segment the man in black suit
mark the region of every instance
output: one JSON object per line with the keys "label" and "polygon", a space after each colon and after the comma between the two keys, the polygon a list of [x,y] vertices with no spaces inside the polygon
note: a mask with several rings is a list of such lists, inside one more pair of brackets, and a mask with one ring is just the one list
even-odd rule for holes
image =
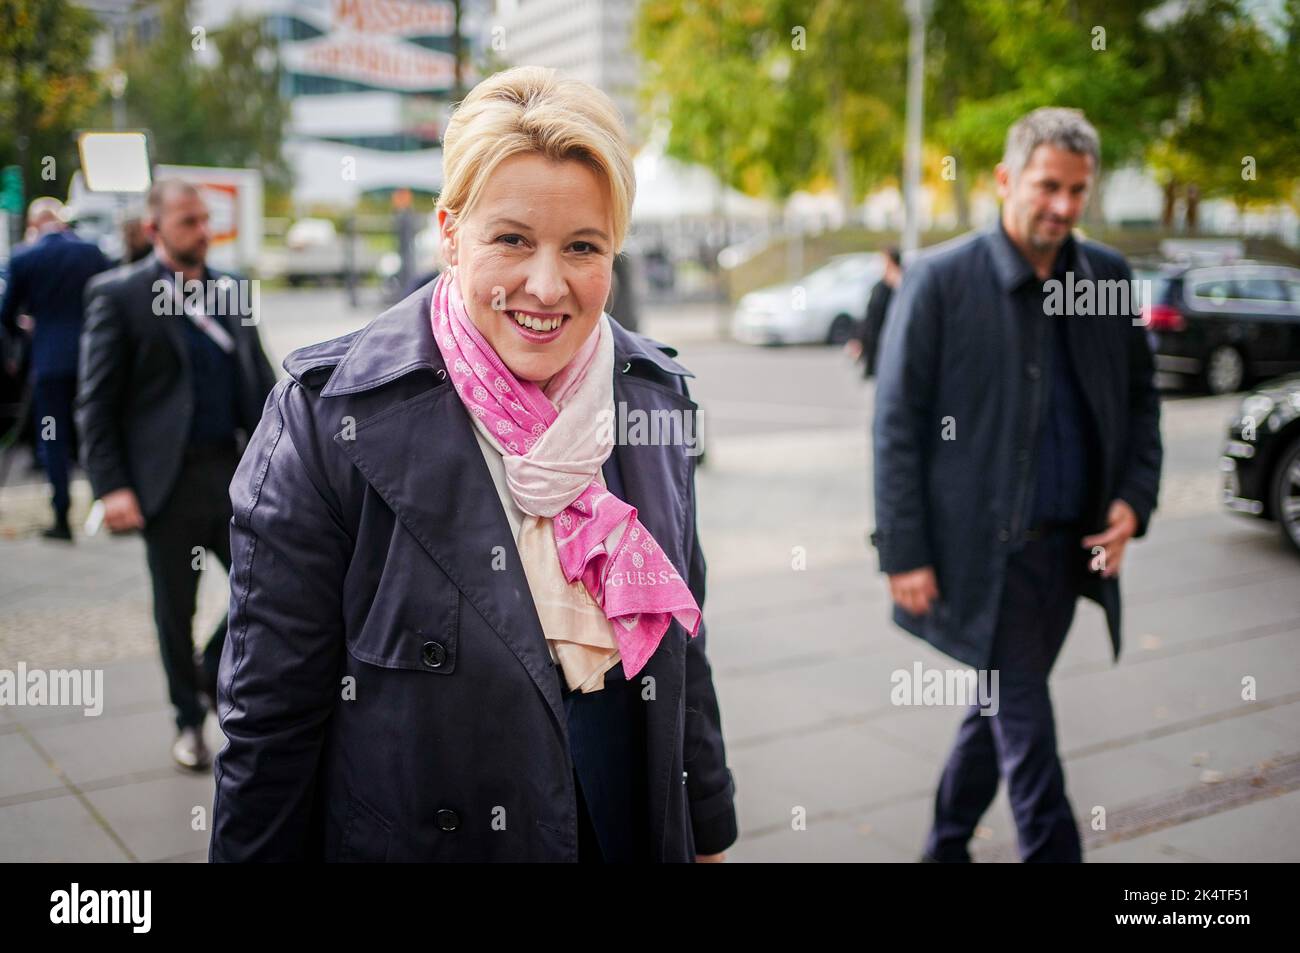
{"label": "man in black suit", "polygon": [[77,419],[81,429],[83,462],[96,496],[104,503],[106,524],[114,533],[140,529],[145,539],[161,653],[179,733],[171,754],[181,766],[199,771],[211,763],[201,733],[206,710],[200,690],[212,701],[226,625],[224,618],[196,663],[191,633],[198,581],[206,550],[212,550],[229,570],[231,509],[228,488],[243,449],[276,379],[256,330],[247,283],[205,267],[210,237],[208,211],[197,189],[179,180],[160,180],[150,190],[146,207],[153,254],[98,277],[87,290],[87,320],[81,343]]}
{"label": "man in black suit", "polygon": [[43,462],[53,491],[54,524],[42,534],[47,538],[71,541],[69,476],[79,339],[83,320],[83,293],[90,279],[111,265],[97,246],[78,238],[64,225],[62,203],[49,196],[35,199],[28,209],[28,225],[39,236],[15,253],[11,261],[9,279],[0,311],[0,323],[8,335],[18,334],[18,313],[25,312],[34,319],[31,370],[36,429]]}

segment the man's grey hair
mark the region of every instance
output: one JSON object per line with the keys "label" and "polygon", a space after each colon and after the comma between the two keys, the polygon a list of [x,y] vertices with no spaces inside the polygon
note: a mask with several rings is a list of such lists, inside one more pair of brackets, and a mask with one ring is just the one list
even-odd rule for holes
{"label": "man's grey hair", "polygon": [[1008,133],[1002,162],[1009,168],[1013,177],[1018,176],[1027,164],[1035,149],[1041,145],[1048,145],[1091,157],[1094,177],[1100,167],[1100,140],[1097,131],[1088,121],[1081,110],[1056,107],[1042,107],[1029,113],[1013,124]]}

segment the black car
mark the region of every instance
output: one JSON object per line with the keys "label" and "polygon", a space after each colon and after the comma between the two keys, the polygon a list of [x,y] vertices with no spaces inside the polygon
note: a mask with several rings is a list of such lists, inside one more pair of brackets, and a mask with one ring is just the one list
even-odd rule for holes
{"label": "black car", "polygon": [[1152,279],[1151,298],[1144,314],[1157,370],[1190,378],[1212,394],[1234,393],[1261,379],[1300,370],[1300,268],[1239,261],[1229,265],[1173,267],[1157,273],[1137,273],[1134,277]]}
{"label": "black car", "polygon": [[1232,511],[1277,522],[1286,541],[1300,552],[1300,373],[1267,382],[1246,397],[1229,425],[1228,436],[1221,461],[1224,478],[1224,503]]}

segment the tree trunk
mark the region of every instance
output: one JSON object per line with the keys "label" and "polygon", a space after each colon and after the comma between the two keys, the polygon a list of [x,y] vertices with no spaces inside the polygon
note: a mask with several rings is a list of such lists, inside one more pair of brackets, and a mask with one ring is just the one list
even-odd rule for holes
{"label": "tree trunk", "polygon": [[1176,180],[1171,178],[1162,188],[1163,198],[1161,218],[1161,227],[1166,231],[1172,231],[1174,226],[1175,208],[1178,186]]}

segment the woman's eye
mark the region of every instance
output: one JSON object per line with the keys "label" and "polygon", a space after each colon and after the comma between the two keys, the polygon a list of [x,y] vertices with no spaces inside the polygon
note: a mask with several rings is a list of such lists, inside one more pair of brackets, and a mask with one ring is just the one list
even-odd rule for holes
{"label": "woman's eye", "polygon": [[497,242],[504,242],[512,247],[518,247],[524,240],[521,236],[513,234],[498,236]]}
{"label": "woman's eye", "polygon": [[571,247],[576,251],[583,254],[586,254],[599,252],[599,249],[594,245],[588,242],[576,242]]}

